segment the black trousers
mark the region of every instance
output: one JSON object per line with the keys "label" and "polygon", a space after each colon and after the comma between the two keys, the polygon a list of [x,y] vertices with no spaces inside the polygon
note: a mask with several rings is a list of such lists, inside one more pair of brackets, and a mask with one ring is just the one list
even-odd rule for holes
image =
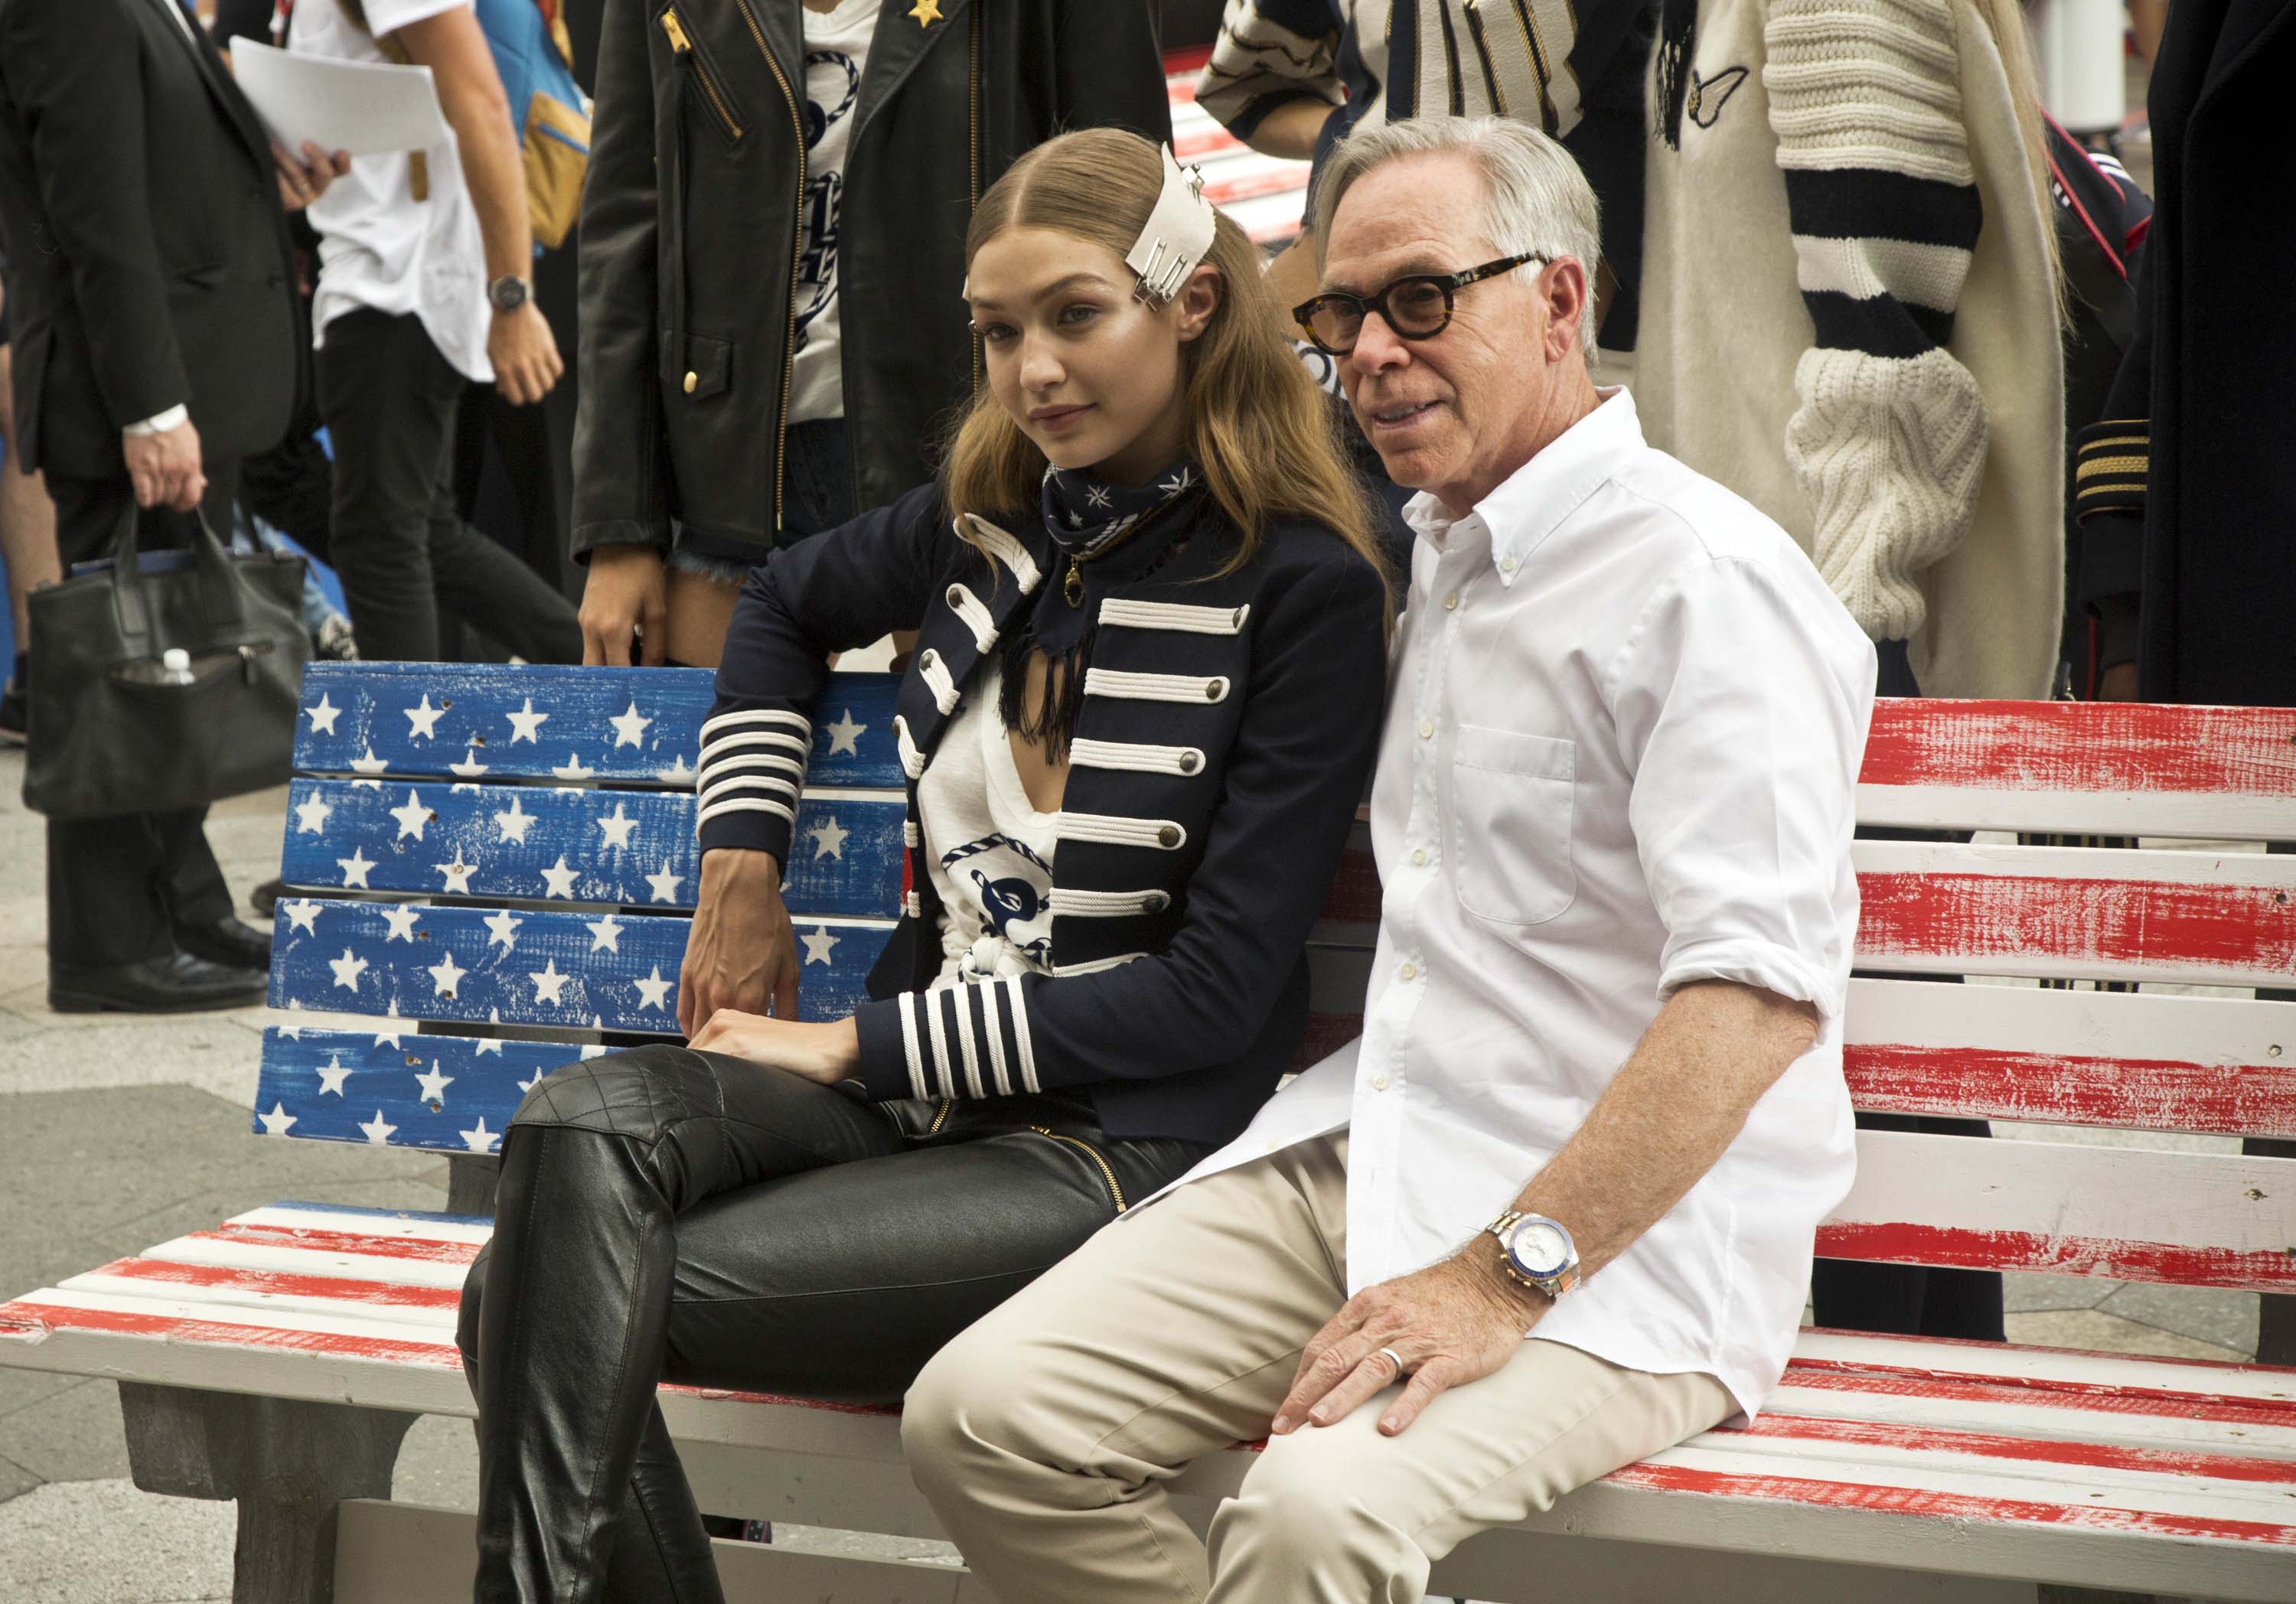
{"label": "black trousers", "polygon": [[476,625],[530,663],[579,663],[582,643],[573,606],[514,556],[462,520],[452,479],[455,420],[465,379],[439,353],[417,317],[360,309],[329,322],[317,363],[320,406],[333,444],[332,560],[340,577],[360,653],[366,659],[428,661],[439,658],[440,608]]}
{"label": "black trousers", "polygon": [[676,1046],[655,1044],[569,1067],[536,1085],[504,1139],[495,1235],[466,1281],[458,1337],[480,1410],[479,1600],[719,1604],[705,1534],[653,1396],[659,1380],[861,1404],[892,1404],[944,1342],[1068,1254],[1119,1212],[1181,1174],[1209,1150],[1192,1141],[1106,1139],[1084,1093],[873,1105],[785,1073]]}
{"label": "black trousers", "polygon": [[[204,807],[93,820],[51,821],[46,824],[48,947],[50,966],[107,968],[165,957],[174,947],[173,925],[213,923],[233,912],[233,899],[203,832]],[[51,474],[45,483],[56,508],[59,557],[67,575],[73,564],[109,557],[122,520],[135,507],[128,479],[76,479]],[[160,507],[138,513],[138,544],[144,550],[181,548],[194,527],[189,515]],[[237,478],[234,463],[207,463],[209,488],[202,510],[219,534],[226,534]],[[36,639],[29,667],[36,677],[39,670]]]}

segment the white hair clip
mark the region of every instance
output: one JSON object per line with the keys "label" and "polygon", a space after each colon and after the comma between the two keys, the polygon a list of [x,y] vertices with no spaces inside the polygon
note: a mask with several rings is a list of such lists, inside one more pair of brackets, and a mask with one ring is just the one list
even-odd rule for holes
{"label": "white hair clip", "polygon": [[1140,277],[1136,298],[1159,309],[1169,303],[1210,249],[1217,231],[1215,209],[1202,196],[1203,179],[1200,168],[1181,168],[1169,145],[1162,146],[1163,178],[1161,192],[1126,262]]}

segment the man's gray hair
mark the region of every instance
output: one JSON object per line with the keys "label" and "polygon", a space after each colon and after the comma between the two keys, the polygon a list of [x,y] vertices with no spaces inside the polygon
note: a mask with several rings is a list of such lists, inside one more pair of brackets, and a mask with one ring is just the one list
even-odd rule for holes
{"label": "man's gray hair", "polygon": [[1485,226],[1491,244],[1501,256],[1531,253],[1579,262],[1588,284],[1578,333],[1583,356],[1591,369],[1596,360],[1595,283],[1600,260],[1599,206],[1592,187],[1575,160],[1557,142],[1536,127],[1506,118],[1439,116],[1386,123],[1357,132],[1333,147],[1317,183],[1313,205],[1319,265],[1324,253],[1328,225],[1347,190],[1373,169],[1398,158],[1456,151],[1466,152],[1480,168],[1485,183]]}

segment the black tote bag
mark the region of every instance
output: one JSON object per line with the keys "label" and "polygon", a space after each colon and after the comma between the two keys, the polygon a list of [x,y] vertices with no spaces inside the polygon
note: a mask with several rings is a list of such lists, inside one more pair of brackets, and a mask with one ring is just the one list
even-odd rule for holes
{"label": "black tote bag", "polygon": [[[23,798],[28,807],[53,819],[86,819],[194,807],[288,780],[301,678],[311,648],[299,610],[305,563],[299,556],[230,554],[196,513],[189,552],[152,563],[138,561],[136,514],[129,509],[108,567],[35,592],[29,599],[36,664],[29,689],[29,743]],[[186,653],[189,683],[174,683],[162,664],[170,648]]]}

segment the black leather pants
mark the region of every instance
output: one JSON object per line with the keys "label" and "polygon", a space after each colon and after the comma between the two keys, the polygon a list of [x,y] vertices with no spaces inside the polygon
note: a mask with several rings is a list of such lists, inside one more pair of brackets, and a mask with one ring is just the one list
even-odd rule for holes
{"label": "black leather pants", "polygon": [[472,1266],[457,1337],[480,1411],[478,1600],[534,1604],[720,1604],[708,1542],[653,1395],[660,1380],[849,1402],[893,1404],[939,1346],[1075,1248],[1119,1210],[1180,1174],[1208,1150],[1183,1140],[1110,1141],[1082,1093],[870,1106],[835,1090],[732,1058],[659,1044],[569,1066],[532,1089],[504,1137],[494,1239]]}

